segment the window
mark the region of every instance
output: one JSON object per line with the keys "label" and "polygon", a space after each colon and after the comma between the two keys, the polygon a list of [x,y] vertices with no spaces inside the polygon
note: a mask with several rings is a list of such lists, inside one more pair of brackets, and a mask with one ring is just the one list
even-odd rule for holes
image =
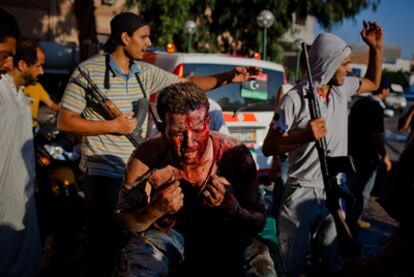
{"label": "window", "polygon": [[[264,69],[262,73],[263,78],[258,78],[262,80],[245,82],[241,84],[231,84],[224,87],[218,88],[209,92],[208,96],[218,102],[224,111],[233,111],[241,109],[244,111],[274,111],[276,93],[283,82],[283,72],[280,71]],[[184,64],[184,75],[194,74],[199,75],[210,75],[219,73],[233,69],[235,65],[203,64]]]}

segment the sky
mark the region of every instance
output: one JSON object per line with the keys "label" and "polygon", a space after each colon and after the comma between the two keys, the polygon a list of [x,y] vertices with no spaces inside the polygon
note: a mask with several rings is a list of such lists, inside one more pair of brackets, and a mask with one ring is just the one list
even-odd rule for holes
{"label": "sky", "polygon": [[[384,29],[384,45],[394,46],[397,45],[401,47],[401,58],[408,59],[414,59],[414,1],[410,0],[382,0],[377,10],[374,12],[370,9],[363,10],[352,19],[347,19],[343,21],[343,23],[335,26],[330,30],[325,30],[343,38],[348,44],[363,43],[359,33],[362,27],[362,21],[365,20],[377,21]],[[316,34],[324,31],[318,24]]]}

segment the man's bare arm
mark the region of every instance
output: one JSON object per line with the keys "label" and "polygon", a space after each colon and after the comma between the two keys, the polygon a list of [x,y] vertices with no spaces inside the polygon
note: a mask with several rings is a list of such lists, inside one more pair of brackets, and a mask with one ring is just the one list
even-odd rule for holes
{"label": "man's bare arm", "polygon": [[376,147],[386,166],[387,173],[388,172],[392,169],[391,168],[392,164],[390,159],[386,151],[385,143],[384,134],[380,132],[374,131],[372,134],[374,143]]}
{"label": "man's bare arm", "polygon": [[327,132],[325,122],[323,118],[317,118],[317,119],[309,121],[307,128],[302,131],[296,132],[292,132],[283,134],[276,130],[269,128],[269,130],[264,141],[262,149],[264,156],[281,155],[287,153],[303,145],[312,141],[318,140],[324,136],[325,136]]}
{"label": "man's bare arm", "polygon": [[133,131],[136,126],[136,118],[132,117],[133,113],[127,113],[123,114],[112,120],[107,120],[93,121],[82,118],[81,115],[71,111],[62,107],[59,112],[58,117],[57,126],[59,130],[76,134],[86,136],[98,135],[111,133],[124,134],[129,134]]}
{"label": "man's bare arm", "polygon": [[262,149],[263,153],[266,157],[274,155],[281,155],[289,152],[299,147],[305,143],[309,141],[305,132],[302,132],[290,135],[285,135],[275,130],[269,129],[269,130],[264,141]]}
{"label": "man's bare arm", "polygon": [[142,197],[148,199],[148,203],[143,207],[139,207],[135,210],[124,212],[118,212],[118,218],[122,226],[127,230],[134,232],[142,232],[146,230],[164,215],[175,213],[180,210],[183,204],[183,196],[179,183],[179,179],[176,179],[175,170],[170,166],[157,170],[152,170],[138,158],[132,158],[128,164],[124,178],[124,182],[121,188],[120,198],[121,206],[123,201],[127,201],[128,197],[123,197],[133,192],[133,188],[137,186],[141,188],[139,191]]}
{"label": "man's bare arm", "polygon": [[380,84],[382,71],[382,58],[383,36],[383,31],[381,27],[376,22],[370,22],[366,24],[365,23],[361,32],[361,36],[364,41],[369,47],[369,60],[367,70],[365,77],[361,79],[361,85],[357,93],[371,92],[377,90]]}
{"label": "man's bare arm", "polygon": [[226,85],[230,83],[238,83],[243,82],[256,77],[260,72],[259,68],[251,67],[235,67],[233,70],[209,76],[200,76],[194,75],[187,77],[183,77],[178,80],[181,82],[192,82],[199,86],[203,91],[209,91],[215,88]]}
{"label": "man's bare arm", "polygon": [[53,111],[58,112],[59,110],[59,105],[54,102],[51,98],[48,98],[43,101],[47,107],[51,109]]}
{"label": "man's bare arm", "polygon": [[137,233],[145,231],[155,222],[164,215],[155,209],[154,209],[149,206],[133,213],[120,213],[117,215],[120,223],[123,228],[128,231]]}

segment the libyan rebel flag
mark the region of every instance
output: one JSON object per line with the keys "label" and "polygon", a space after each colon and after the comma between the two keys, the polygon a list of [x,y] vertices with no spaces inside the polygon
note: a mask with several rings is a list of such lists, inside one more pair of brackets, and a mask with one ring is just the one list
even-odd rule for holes
{"label": "libyan rebel flag", "polygon": [[241,92],[241,96],[244,98],[259,100],[267,100],[268,98],[267,88],[268,80],[268,75],[263,73],[259,73],[261,74],[254,80],[250,80],[242,83]]}

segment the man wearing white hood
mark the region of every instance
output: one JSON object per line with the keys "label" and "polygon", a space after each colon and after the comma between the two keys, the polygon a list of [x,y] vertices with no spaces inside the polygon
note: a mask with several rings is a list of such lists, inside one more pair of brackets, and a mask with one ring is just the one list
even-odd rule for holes
{"label": "man wearing white hood", "polygon": [[283,99],[279,108],[275,114],[263,146],[263,152],[266,156],[289,153],[289,175],[278,222],[280,232],[279,237],[281,244],[281,248],[289,273],[293,276],[300,274],[305,264],[307,255],[311,247],[311,241],[315,239],[319,261],[318,268],[324,272],[331,272],[337,270],[339,266],[335,225],[332,217],[325,205],[325,197],[323,181],[315,142],[325,136],[330,156],[347,156],[347,125],[348,101],[352,95],[376,90],[380,84],[382,61],[382,48],[383,38],[382,29],[376,22],[370,22],[362,27],[361,36],[363,40],[369,47],[369,61],[366,76],[361,79],[347,76],[351,59],[351,48],[340,38],[330,33],[322,33],[316,39],[310,49],[309,59],[322,117],[311,120],[307,102],[304,97],[308,84],[305,79],[288,92]]}

